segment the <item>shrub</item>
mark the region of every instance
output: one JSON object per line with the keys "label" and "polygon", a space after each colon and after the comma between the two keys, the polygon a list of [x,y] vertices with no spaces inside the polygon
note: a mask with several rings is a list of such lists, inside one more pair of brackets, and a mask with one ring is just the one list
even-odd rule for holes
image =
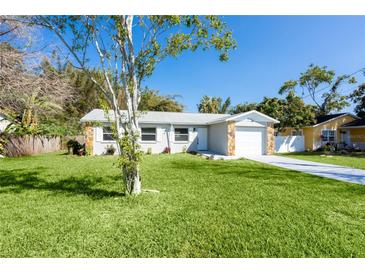
{"label": "shrub", "polygon": [[185,153],[187,152],[187,146],[185,144],[182,149],[182,152]]}
{"label": "shrub", "polygon": [[153,154],[152,153],[152,148],[150,147],[148,147],[146,154],[149,155]]}
{"label": "shrub", "polygon": [[81,145],[78,141],[74,140],[69,140],[67,143],[68,153],[70,154],[82,156],[87,154],[86,153],[85,145]]}
{"label": "shrub", "polygon": [[107,145],[105,155],[114,155],[115,151],[116,151],[115,147],[112,145]]}

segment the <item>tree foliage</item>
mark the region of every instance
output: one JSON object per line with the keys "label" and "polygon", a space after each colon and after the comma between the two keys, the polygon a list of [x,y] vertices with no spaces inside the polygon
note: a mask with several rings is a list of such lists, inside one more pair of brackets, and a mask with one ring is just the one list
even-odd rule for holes
{"label": "tree foliage", "polygon": [[206,96],[206,95],[201,98],[200,102],[197,106],[199,112],[202,113],[206,113],[223,114],[228,112],[231,104],[231,100],[230,97],[226,98],[226,99],[223,103],[223,99],[220,97],[214,97]]}
{"label": "tree foliage", "polygon": [[[352,84],[356,82],[355,78],[348,75],[340,75],[336,77],[336,73],[332,70],[328,70],[326,66],[321,67],[316,65],[311,64],[305,72],[301,73],[299,79],[286,81],[279,89],[279,94],[283,94],[291,92],[299,93],[297,88],[301,88],[302,91],[302,95],[310,97],[316,106],[316,111],[318,115],[325,115],[335,111],[339,111],[349,105],[347,96],[341,94],[340,88],[344,83]],[[320,93],[325,85],[329,87],[328,91],[324,92],[319,96],[319,91]]]}
{"label": "tree foliage", "polygon": [[238,104],[237,105],[232,107],[229,111],[230,114],[236,114],[246,112],[253,110],[257,110],[258,104],[256,103],[250,103],[247,102]]}
{"label": "tree foliage", "polygon": [[[2,61],[0,69],[0,110],[12,123],[12,130],[24,134],[38,134],[42,131],[40,125],[40,120],[53,114],[61,112],[66,103],[72,101],[73,97],[73,90],[67,79],[61,74],[53,70],[50,70],[45,66],[47,57],[38,53],[30,53],[12,47],[9,43],[3,42],[0,46],[1,57]],[[44,60],[40,64],[39,60]]]}
{"label": "tree foliage", "polygon": [[354,110],[358,117],[365,118],[365,83],[362,83],[351,93],[349,97],[356,105]]}
{"label": "tree foliage", "polygon": [[249,103],[239,104],[234,107],[230,110],[230,113],[235,114],[246,112],[252,110],[256,110],[276,119],[280,121],[279,125],[275,125],[280,132],[284,127],[301,128],[310,125],[314,123],[315,115],[315,107],[311,105],[306,105],[303,100],[303,99],[295,95],[294,91],[290,91],[284,99],[282,99],[275,97],[264,97],[260,103]]}
{"label": "tree foliage", "polygon": [[183,105],[176,101],[177,95],[159,95],[159,91],[155,90],[152,90],[147,87],[141,92],[141,100],[139,104],[138,109],[142,111],[153,111],[176,112],[182,112],[184,108]]}
{"label": "tree foliage", "polygon": [[[108,107],[114,111],[114,124],[116,140],[119,147],[127,147],[131,149],[120,150],[120,164],[127,194],[138,194],[141,190],[141,186],[139,174],[139,154],[138,139],[139,131],[138,126],[139,114],[138,109],[141,99],[141,86],[144,79],[152,75],[157,64],[168,56],[176,57],[187,50],[191,51],[213,49],[217,50],[221,61],[228,61],[228,52],[236,46],[232,33],[218,16],[121,16],[48,16],[22,17],[18,20],[31,24],[45,27],[54,32],[72,56],[72,61],[79,67],[83,69],[103,94]],[[88,59],[92,50],[96,50],[99,61],[95,67],[103,72],[103,80],[95,79],[87,70],[89,66]],[[123,104],[127,110],[126,116],[120,110]],[[137,34],[140,39],[134,39]]]}

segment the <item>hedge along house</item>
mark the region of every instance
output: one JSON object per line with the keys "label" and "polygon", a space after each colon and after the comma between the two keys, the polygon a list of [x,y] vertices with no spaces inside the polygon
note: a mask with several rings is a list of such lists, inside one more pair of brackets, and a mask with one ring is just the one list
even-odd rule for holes
{"label": "hedge along house", "polygon": [[[256,111],[251,111],[234,115],[224,114],[189,113],[167,112],[161,112],[149,111],[147,112],[141,112],[141,116],[139,120],[140,136],[140,143],[142,150],[146,152],[149,150],[153,153],[163,153],[168,147],[172,153],[187,151],[208,151],[223,155],[236,156],[272,154],[274,149],[274,124],[280,122],[275,119]],[[105,154],[107,146],[111,145],[116,146],[115,142],[112,137],[111,127],[109,121],[113,120],[113,111],[108,112],[109,117],[107,117],[102,109],[95,109],[83,117],[80,121],[85,124],[86,146],[88,151],[95,155],[101,155]]]}
{"label": "hedge along house", "polygon": [[325,115],[316,117],[316,124],[306,127],[304,127],[298,130],[291,128],[286,128],[279,133],[280,136],[304,136],[305,146],[305,150],[316,150],[328,143],[339,144],[345,147],[348,146],[357,146],[361,144],[361,148],[365,148],[365,126],[357,125],[353,124],[357,121],[361,121],[358,117],[350,113],[340,113],[336,114]]}

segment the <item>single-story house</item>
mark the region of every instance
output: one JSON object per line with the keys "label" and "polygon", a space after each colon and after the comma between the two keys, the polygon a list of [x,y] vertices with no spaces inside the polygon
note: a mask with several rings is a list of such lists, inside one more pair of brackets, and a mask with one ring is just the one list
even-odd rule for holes
{"label": "single-story house", "polygon": [[297,130],[293,128],[286,128],[279,133],[280,136],[304,136],[305,148],[307,150],[315,150],[328,143],[338,144],[344,147],[357,147],[361,149],[365,149],[365,121],[350,113],[340,113],[336,114],[325,115],[316,117],[316,124]]}
{"label": "single-story house", "polygon": [[[149,150],[153,153],[159,153],[164,152],[166,148],[170,148],[171,153],[186,151],[209,151],[224,155],[239,156],[257,154],[255,155],[269,154],[273,153],[274,147],[274,124],[280,122],[275,119],[257,111],[251,111],[234,115],[223,114],[188,113],[147,111],[142,113],[139,119],[140,137],[140,144],[143,151]],[[101,155],[105,153],[107,146],[111,145],[115,146],[115,142],[112,137],[110,123],[113,118],[113,111],[108,112],[109,117],[105,115],[104,111],[100,109],[94,109],[83,117],[80,121],[85,124],[86,146],[89,151],[94,155]]]}

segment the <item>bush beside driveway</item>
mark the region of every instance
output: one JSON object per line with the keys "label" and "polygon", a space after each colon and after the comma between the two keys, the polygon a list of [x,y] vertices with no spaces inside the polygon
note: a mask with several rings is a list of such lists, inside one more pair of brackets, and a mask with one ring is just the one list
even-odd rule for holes
{"label": "bush beside driveway", "polygon": [[122,184],[119,180],[119,172],[113,165],[115,157],[83,157],[55,154],[47,154],[39,156],[10,159],[0,159],[0,257],[365,257],[365,190],[363,186],[349,184],[245,160],[213,161],[186,154],[172,155],[153,155],[145,157],[142,166],[143,188],[156,189],[161,193],[144,193],[138,197],[123,197],[121,191]]}

